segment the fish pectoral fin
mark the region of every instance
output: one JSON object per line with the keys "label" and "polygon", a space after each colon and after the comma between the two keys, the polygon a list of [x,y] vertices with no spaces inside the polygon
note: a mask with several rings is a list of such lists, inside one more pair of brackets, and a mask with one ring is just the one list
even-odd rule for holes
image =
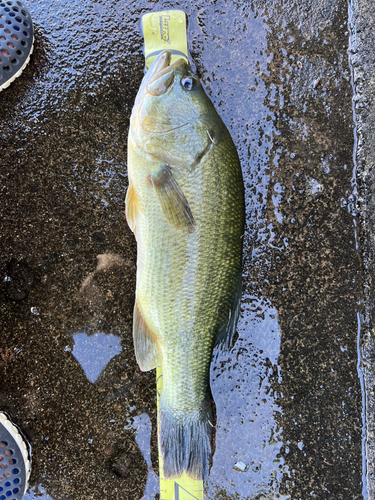
{"label": "fish pectoral fin", "polygon": [[132,232],[135,233],[136,225],[136,219],[138,207],[137,202],[137,196],[134,187],[131,183],[127,190],[125,202],[125,213],[127,222]]}
{"label": "fish pectoral fin", "polygon": [[136,359],[139,366],[142,371],[148,371],[160,365],[161,363],[161,357],[157,345],[157,341],[155,337],[149,329],[142,315],[136,302],[134,307],[133,320],[133,335]]}
{"label": "fish pectoral fin", "polygon": [[149,176],[149,178],[154,188],[160,203],[165,218],[175,227],[181,229],[185,229],[187,228],[189,232],[194,232],[194,219],[187,200],[179,185],[175,179],[171,170],[168,166],[163,166],[158,172]]}

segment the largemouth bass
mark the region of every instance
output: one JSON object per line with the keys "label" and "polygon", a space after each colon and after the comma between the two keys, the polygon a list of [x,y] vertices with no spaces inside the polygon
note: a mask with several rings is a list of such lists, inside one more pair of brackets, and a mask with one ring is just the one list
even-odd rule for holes
{"label": "largemouth bass", "polygon": [[163,386],[160,398],[160,416],[159,437],[165,477],[169,479],[178,477],[185,471],[193,479],[207,479],[211,460],[212,400],[209,384],[209,371],[213,348],[217,342],[230,343],[237,323],[241,292],[241,267],[244,226],[244,188],[238,155],[229,133],[189,65],[182,58],[170,66],[170,51],[163,51],[155,60],[142,81],[132,113],[128,141],[128,168],[129,186],[126,197],[126,215],[128,223],[137,240],[137,274],[133,329],[136,358],[141,370],[146,371],[162,365]]}

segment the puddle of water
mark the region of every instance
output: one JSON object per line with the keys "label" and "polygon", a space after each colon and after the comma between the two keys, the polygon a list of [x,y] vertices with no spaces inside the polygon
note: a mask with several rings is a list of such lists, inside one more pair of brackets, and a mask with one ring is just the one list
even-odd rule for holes
{"label": "puddle of water", "polygon": [[208,498],[214,498],[218,491],[224,491],[229,495],[237,494],[245,498],[262,494],[269,498],[290,498],[278,495],[279,485],[284,474],[288,474],[288,468],[284,466],[284,461],[280,454],[283,445],[282,432],[275,419],[275,414],[281,411],[272,387],[275,377],[278,378],[278,360],[281,338],[276,309],[272,308],[267,301],[244,295],[245,303],[238,327],[239,337],[230,353],[219,353],[212,367],[212,391],[217,407],[216,450],[208,487]]}
{"label": "puddle of water", "polygon": [[129,428],[133,428],[136,432],[135,440],[141,451],[148,468],[147,482],[145,488],[142,500],[147,500],[155,497],[159,492],[159,477],[154,471],[151,459],[151,442],[152,422],[147,414],[143,414],[131,418],[131,423],[124,427]]}
{"label": "puddle of water", "polygon": [[34,499],[43,500],[53,500],[52,497],[48,496],[45,491],[43,487],[40,485],[37,487],[30,488],[30,491],[25,494],[23,498],[25,500],[36,500]]}
{"label": "puddle of water", "polygon": [[122,351],[122,348],[120,344],[120,338],[114,335],[99,333],[89,336],[84,333],[80,333],[73,335],[74,345],[72,352],[73,355],[82,367],[86,376],[90,382],[95,383],[96,381],[107,364],[111,359]]}

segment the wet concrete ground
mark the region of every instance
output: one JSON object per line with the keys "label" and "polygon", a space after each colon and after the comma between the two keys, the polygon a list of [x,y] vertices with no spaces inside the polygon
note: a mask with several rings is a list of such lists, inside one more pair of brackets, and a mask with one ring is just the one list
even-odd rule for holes
{"label": "wet concrete ground", "polygon": [[33,1],[28,3],[35,24],[35,52],[24,74],[0,95],[0,227],[1,409],[9,411],[30,440],[33,452],[33,467],[28,498],[60,499],[158,499],[156,432],[155,372],[141,373],[135,362],[131,334],[132,311],[135,287],[135,242],[123,216],[126,186],[126,144],[130,113],[143,73],[142,39],[137,25],[141,13],[176,7],[184,9],[189,17],[189,46],[194,67],[232,135],[240,156],[246,188],[247,222],[245,241],[243,298],[237,340],[230,352],[215,355],[211,372],[212,388],[217,408],[216,451],[206,490],[208,500],[243,499],[368,499],[364,462],[364,385],[358,352],[361,317],[366,318],[362,257],[366,240],[358,225],[353,94],[349,56],[348,4],[342,1],[292,2],[199,2],[109,1]]}

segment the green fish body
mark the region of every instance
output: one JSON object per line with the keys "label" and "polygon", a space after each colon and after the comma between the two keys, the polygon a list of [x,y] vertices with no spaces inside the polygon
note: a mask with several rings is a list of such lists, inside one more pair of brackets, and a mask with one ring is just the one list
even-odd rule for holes
{"label": "green fish body", "polygon": [[164,51],[155,60],[142,81],[132,113],[128,142],[128,166],[129,186],[126,198],[126,218],[137,240],[137,279],[133,326],[134,345],[138,364],[143,372],[162,365],[163,386],[160,398],[160,418],[159,435],[165,478],[177,478],[184,472],[194,479],[207,479],[211,458],[212,416],[209,371],[213,348],[218,342],[228,343],[233,335],[237,322],[241,292],[241,268],[244,225],[244,187],[238,155],[229,133],[190,67],[182,59],[170,66],[170,52]]}

